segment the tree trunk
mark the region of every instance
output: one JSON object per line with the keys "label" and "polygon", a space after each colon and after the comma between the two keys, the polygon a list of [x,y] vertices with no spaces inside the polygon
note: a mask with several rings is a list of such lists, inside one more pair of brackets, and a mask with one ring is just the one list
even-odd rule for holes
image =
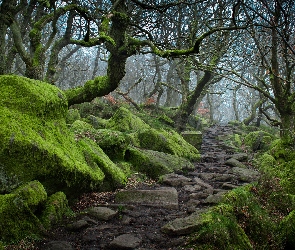
{"label": "tree trunk", "polygon": [[125,75],[125,67],[127,58],[136,53],[136,51],[128,47],[128,43],[126,40],[126,31],[128,26],[128,22],[127,9],[124,1],[120,1],[116,3],[116,8],[112,17],[112,23],[110,29],[110,37],[113,39],[114,43],[110,42],[106,42],[106,46],[110,53],[108,61],[107,76],[98,77],[93,80],[86,82],[84,86],[71,89],[65,91],[66,97],[67,95],[69,105],[77,104],[85,102],[90,102],[96,97],[105,95],[115,90],[119,85],[121,80]]}
{"label": "tree trunk", "polygon": [[205,71],[205,74],[197,84],[196,88],[194,90],[187,98],[187,102],[181,104],[175,117],[174,118],[175,123],[177,131],[183,131],[185,130],[189,115],[193,112],[195,103],[201,94],[203,89],[206,85],[212,78],[212,72],[210,71]]}

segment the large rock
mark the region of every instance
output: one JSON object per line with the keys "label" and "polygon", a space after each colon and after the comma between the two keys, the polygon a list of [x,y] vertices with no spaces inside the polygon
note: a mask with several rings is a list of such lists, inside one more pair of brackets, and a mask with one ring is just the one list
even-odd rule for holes
{"label": "large rock", "polygon": [[159,207],[164,207],[170,209],[178,209],[178,194],[176,189],[174,188],[160,188],[162,189],[150,190],[129,190],[118,192],[116,195],[115,200],[117,203],[128,204],[135,204],[152,206]]}
{"label": "large rock", "polygon": [[113,160],[123,160],[125,152],[130,143],[129,137],[125,136],[122,132],[108,129],[96,129],[92,127],[92,125],[80,120],[78,120],[73,123],[71,127],[71,131],[74,132],[76,138],[88,138],[92,140]]}
{"label": "large rock", "polygon": [[173,172],[177,170],[190,170],[194,169],[194,165],[184,158],[173,155],[167,154],[161,152],[130,147],[125,154],[125,160],[131,163],[136,170],[144,173],[153,178],[156,178],[162,175]]}
{"label": "large rock", "polygon": [[181,133],[182,136],[185,140],[186,141],[192,145],[197,149],[199,150],[201,149],[202,141],[202,132],[198,131],[185,131]]}
{"label": "large rock", "polygon": [[[34,181],[24,184],[9,194],[0,195],[0,241],[6,243],[10,243],[10,241],[17,241],[31,235],[39,235],[44,232],[44,228],[50,228],[51,224],[58,221],[69,209],[67,205],[67,201],[64,194],[60,192],[51,196],[47,200],[47,194],[41,183],[37,181]],[[57,199],[57,197],[64,197],[61,199]]]}
{"label": "large rock", "polygon": [[255,181],[259,178],[259,172],[258,172],[254,170],[242,168],[237,167],[233,167],[229,172],[237,176],[238,179],[245,182],[250,182],[248,183]]}
{"label": "large rock", "polygon": [[234,158],[232,158],[228,159],[226,162],[225,160],[225,165],[227,165],[232,167],[245,168],[246,170],[247,166],[246,166],[238,160]]}
{"label": "large rock", "polygon": [[141,239],[132,234],[124,234],[117,237],[111,242],[109,247],[112,249],[119,250],[136,249],[141,243]]}
{"label": "large rock", "polygon": [[141,130],[150,128],[150,126],[143,121],[138,117],[133,114],[127,109],[123,107],[120,107],[111,118],[106,125],[106,128],[123,132],[129,132]]}
{"label": "large rock", "polygon": [[[83,191],[90,190],[101,185],[105,177],[105,170],[108,169],[108,163],[99,157],[93,158],[88,155],[87,150],[91,147],[93,155],[96,151],[103,155],[102,149],[88,141],[84,141],[77,144],[72,133],[67,128],[65,119],[67,114],[67,101],[62,91],[52,85],[42,82],[22,77],[9,75],[10,76],[0,76],[0,86],[1,90],[0,97],[0,142],[1,174],[8,184],[7,187],[1,187],[3,193],[9,192],[8,188],[12,185],[17,186],[22,183],[37,179],[43,184],[50,193],[62,190],[68,193],[74,190],[76,195]],[[124,182],[124,176],[121,174],[117,181]],[[104,160],[108,158],[105,154]],[[76,138],[78,142],[80,138]]]}
{"label": "large rock", "polygon": [[92,216],[99,220],[106,221],[110,220],[111,219],[116,216],[118,212],[115,211],[106,207],[92,207],[87,210],[87,213]]}
{"label": "large rock", "polygon": [[194,213],[189,216],[182,218],[178,218],[168,223],[161,228],[162,232],[163,232],[170,235],[187,235],[195,231],[200,228],[201,224],[202,226],[201,212],[205,211],[201,210]]}
{"label": "large rock", "polygon": [[182,136],[173,130],[167,131],[163,129],[162,130],[150,129],[146,129],[138,132],[137,134],[137,138],[139,142],[139,147],[146,149],[162,152],[182,157],[194,161],[200,160],[200,155],[198,150],[192,145],[184,140]]}

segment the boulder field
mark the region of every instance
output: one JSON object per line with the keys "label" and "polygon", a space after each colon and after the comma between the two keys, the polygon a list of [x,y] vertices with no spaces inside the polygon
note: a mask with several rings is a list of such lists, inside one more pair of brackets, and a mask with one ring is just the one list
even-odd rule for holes
{"label": "boulder field", "polygon": [[[0,193],[0,217],[2,222],[7,221],[1,227],[7,228],[8,232],[0,231],[0,241],[16,240],[36,232],[42,232],[25,221],[35,221],[39,228],[49,228],[52,222],[45,217],[48,200],[60,198],[63,204],[67,204],[67,198],[76,198],[81,194],[86,192],[104,190],[112,190],[124,186],[129,174],[135,171],[140,171],[154,178],[158,178],[162,174],[170,173],[179,169],[190,169],[194,166],[190,163],[199,159],[200,155],[197,149],[187,142],[175,131],[157,130],[152,128],[130,112],[127,108],[120,107],[113,116],[107,120],[99,118],[104,127],[95,127],[74,112],[68,110],[68,105],[66,97],[63,91],[52,85],[39,81],[13,75],[1,75],[0,80]],[[35,192],[28,191],[25,198],[17,193],[20,187],[30,190],[26,185],[35,187],[43,192],[43,196],[31,206],[30,200],[35,200]],[[10,218],[21,217],[20,223],[13,224],[5,219],[9,213]],[[14,209],[20,201],[22,209],[18,210]],[[68,119],[71,114],[76,116],[72,119]],[[21,226],[22,222],[29,226]],[[68,206],[62,204],[62,208]],[[143,158],[146,163],[142,164]]]}

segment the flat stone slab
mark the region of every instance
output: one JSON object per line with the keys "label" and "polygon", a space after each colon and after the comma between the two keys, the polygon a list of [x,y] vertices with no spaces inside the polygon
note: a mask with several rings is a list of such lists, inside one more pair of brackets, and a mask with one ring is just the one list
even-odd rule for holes
{"label": "flat stone slab", "polygon": [[119,192],[116,194],[115,201],[116,203],[125,204],[134,204],[152,206],[159,207],[163,207],[169,209],[178,209],[178,194],[176,189],[172,187],[164,187],[166,188],[162,188],[153,190],[128,190]]}
{"label": "flat stone slab", "polygon": [[242,163],[236,159],[235,158],[231,158],[226,161],[225,162],[226,165],[233,167],[244,168],[246,169],[247,167]]}
{"label": "flat stone slab", "polygon": [[124,234],[115,238],[109,245],[111,249],[134,249],[138,247],[141,243],[141,239],[131,234]]}
{"label": "flat stone slab", "polygon": [[231,158],[233,158],[239,161],[247,161],[248,159],[248,155],[245,153],[237,153],[232,155],[231,154]]}
{"label": "flat stone slab", "polygon": [[204,209],[193,213],[187,217],[182,218],[178,218],[168,223],[161,228],[161,231],[169,235],[187,235],[197,230],[202,224],[200,216],[202,212],[204,212],[208,209]]}
{"label": "flat stone slab", "polygon": [[184,186],[190,184],[191,184],[192,180],[189,178],[182,175],[174,174],[176,173],[170,173],[172,174],[167,174],[162,176],[162,183],[166,184],[173,187]]}
{"label": "flat stone slab", "polygon": [[113,210],[106,207],[95,207],[87,209],[88,214],[94,217],[99,220],[106,221],[107,221],[113,218],[113,217],[117,215],[117,212]]}
{"label": "flat stone slab", "polygon": [[52,242],[48,242],[45,246],[44,249],[47,250],[74,250],[74,249],[69,242],[63,241],[50,241]]}
{"label": "flat stone slab", "polygon": [[208,204],[217,204],[221,202],[223,197],[226,192],[227,191],[223,191],[219,192],[216,194],[209,195],[203,202],[203,203]]}
{"label": "flat stone slab", "polygon": [[254,170],[242,168],[237,167],[233,167],[230,171],[232,174],[236,175],[238,179],[245,182],[250,182],[248,183],[258,180],[259,176],[259,172],[258,172]]}

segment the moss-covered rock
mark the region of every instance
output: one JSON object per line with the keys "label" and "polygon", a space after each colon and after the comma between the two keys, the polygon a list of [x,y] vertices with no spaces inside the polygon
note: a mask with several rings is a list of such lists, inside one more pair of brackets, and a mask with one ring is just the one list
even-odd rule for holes
{"label": "moss-covered rock", "polygon": [[126,152],[125,157],[126,161],[130,162],[133,166],[134,169],[138,171],[146,174],[152,178],[157,178],[162,175],[173,172],[177,170],[183,170],[194,169],[194,165],[184,158],[173,155],[167,154],[161,152],[150,150],[141,149],[130,147]]}
{"label": "moss-covered rock", "polygon": [[198,249],[224,249],[249,250],[253,248],[249,239],[242,228],[238,223],[233,213],[234,208],[232,206],[223,204],[213,208],[200,216],[200,224],[199,229],[194,235],[191,239],[191,244]]}
{"label": "moss-covered rock", "polygon": [[168,131],[164,130],[146,129],[138,132],[137,137],[139,144],[138,146],[145,149],[149,149],[155,151],[163,152],[181,157],[194,161],[200,160],[200,155],[197,149],[193,146],[184,140],[183,137],[176,132],[172,130]]}
{"label": "moss-covered rock", "polygon": [[104,152],[96,143],[88,138],[82,138],[78,140],[78,145],[80,146],[88,165],[94,169],[100,168],[101,174],[105,176],[102,186],[99,186],[100,190],[112,190],[116,188],[121,187],[126,184],[127,178],[124,169],[120,169]]}
{"label": "moss-covered rock", "polygon": [[84,119],[84,121],[92,125],[94,127],[92,128],[99,129],[104,129],[106,127],[108,120],[98,117],[91,115],[88,116],[88,117]]}
{"label": "moss-covered rock", "polygon": [[25,183],[32,180],[38,180],[44,185],[48,192],[52,193],[71,187],[77,194],[82,191],[89,190],[94,187],[98,187],[102,182],[105,176],[99,167],[89,166],[81,150],[81,145],[77,146],[72,133],[68,130],[65,119],[67,114],[67,101],[62,91],[54,86],[38,81],[22,77],[10,75],[6,76],[0,76],[0,86],[1,90],[0,97],[0,154],[2,171],[1,175],[10,180],[15,180],[19,183]]}
{"label": "moss-covered rock", "polygon": [[270,146],[273,139],[274,139],[272,135],[266,132],[262,131],[256,131],[248,133],[245,137],[244,140],[245,145],[249,147],[249,148],[254,151],[263,150],[265,151],[270,148],[268,147]]}
{"label": "moss-covered rock", "polygon": [[34,213],[37,209],[37,207],[42,205],[47,198],[47,194],[45,191],[43,186],[37,181],[33,181],[20,187],[13,192],[9,194],[4,195],[0,195],[0,239],[4,242],[9,242],[13,240],[17,241],[29,235],[37,235],[41,232],[43,227],[41,223],[37,217]]}
{"label": "moss-covered rock", "polygon": [[121,132],[108,129],[95,129],[89,124],[85,122],[81,121],[77,121],[72,124],[71,129],[74,133],[77,140],[80,138],[88,138],[92,140],[113,160],[120,160],[124,159],[124,155],[126,150],[130,143],[130,136],[127,136]]}
{"label": "moss-covered rock", "polygon": [[192,145],[197,149],[199,150],[201,149],[202,141],[202,132],[198,131],[185,131],[181,133],[182,136],[185,140],[186,141]]}
{"label": "moss-covered rock", "polygon": [[123,107],[120,107],[111,118],[106,126],[106,128],[123,132],[132,132],[141,130],[146,129],[148,129],[150,126],[143,121],[138,117],[133,114],[127,109]]}
{"label": "moss-covered rock", "polygon": [[0,195],[0,241],[1,241],[7,244],[12,242],[16,242],[25,238],[25,237],[36,238],[41,237],[45,230],[50,228],[55,223],[60,221],[64,215],[69,213],[71,211],[68,206],[68,202],[64,193],[58,192],[47,198],[47,194],[43,186],[40,182],[35,180],[22,185],[9,194]]}
{"label": "moss-covered rock", "polygon": [[280,184],[286,193],[290,194],[295,195],[295,150],[290,147],[280,140],[276,140],[271,144],[270,148],[267,153],[258,158],[257,163],[258,167],[262,170],[269,176],[273,178],[279,178]]}
{"label": "moss-covered rock", "polygon": [[57,192],[49,197],[46,202],[44,206],[44,208],[40,217],[40,220],[45,229],[50,229],[52,225],[53,225],[58,222],[60,222],[65,215],[70,213],[71,211],[69,207],[68,206],[68,201],[65,194],[62,192]]}
{"label": "moss-covered rock", "polygon": [[74,121],[82,119],[81,118],[81,117],[78,109],[69,109],[67,113],[66,120],[67,124],[72,124]]}

